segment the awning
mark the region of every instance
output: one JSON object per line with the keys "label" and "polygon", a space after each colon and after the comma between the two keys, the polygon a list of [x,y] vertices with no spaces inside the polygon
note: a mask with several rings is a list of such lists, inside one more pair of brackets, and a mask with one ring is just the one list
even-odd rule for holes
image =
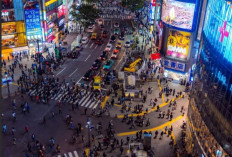
{"label": "awning", "polygon": [[28,50],[29,49],[28,46],[23,46],[25,47],[20,47],[12,48],[13,50],[13,52],[22,51]]}

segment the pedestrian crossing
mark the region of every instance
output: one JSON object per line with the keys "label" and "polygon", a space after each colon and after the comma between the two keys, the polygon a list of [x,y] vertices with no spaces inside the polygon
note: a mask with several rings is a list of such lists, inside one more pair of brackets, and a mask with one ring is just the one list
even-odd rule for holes
{"label": "pedestrian crossing", "polygon": [[58,157],[80,157],[77,152],[78,151],[72,151],[74,152],[69,152],[62,155],[64,156],[61,155],[56,156]]}
{"label": "pedestrian crossing", "polygon": [[106,14],[108,15],[102,15],[102,18],[107,19],[133,19],[133,16],[127,15],[112,15]]}
{"label": "pedestrian crossing", "polygon": [[[98,107],[96,106],[100,106],[101,102],[100,95],[99,95],[95,97],[93,93],[84,89],[79,93],[75,93],[69,94],[69,91],[62,86],[59,89],[56,93],[52,90],[51,89],[49,99],[57,101],[65,102],[67,103],[76,105],[81,106],[86,108],[95,109]],[[30,95],[34,95],[37,93],[35,88],[27,93]],[[42,92],[43,88],[40,87],[38,90],[38,93]],[[40,96],[43,97],[43,94]]]}

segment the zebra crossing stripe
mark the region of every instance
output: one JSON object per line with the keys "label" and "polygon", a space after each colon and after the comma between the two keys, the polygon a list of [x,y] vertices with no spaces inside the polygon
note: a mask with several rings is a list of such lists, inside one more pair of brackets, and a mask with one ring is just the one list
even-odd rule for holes
{"label": "zebra crossing stripe", "polygon": [[94,109],[97,107],[100,102],[100,99],[93,108]]}
{"label": "zebra crossing stripe", "polygon": [[85,106],[84,105],[88,100],[90,98],[90,94],[87,98],[88,99],[84,99],[86,100],[81,104],[81,106]]}
{"label": "zebra crossing stripe", "polygon": [[83,97],[82,98],[79,103],[80,105],[86,98],[87,96],[88,98],[88,95],[86,95]]}
{"label": "zebra crossing stripe", "polygon": [[78,153],[76,152],[78,151],[74,151],[74,155],[75,157],[79,157]]}
{"label": "zebra crossing stripe", "polygon": [[94,103],[93,101],[89,107],[90,108],[94,107],[93,106],[96,102],[94,100]]}
{"label": "zebra crossing stripe", "polygon": [[72,153],[71,152],[67,153],[69,154],[69,157],[73,157]]}
{"label": "zebra crossing stripe", "polygon": [[88,105],[92,102],[91,98],[90,101],[83,107],[88,107]]}

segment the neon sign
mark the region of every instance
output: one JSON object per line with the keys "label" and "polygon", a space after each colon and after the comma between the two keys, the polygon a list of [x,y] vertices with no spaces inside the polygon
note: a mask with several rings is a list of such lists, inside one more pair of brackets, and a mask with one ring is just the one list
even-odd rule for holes
{"label": "neon sign", "polygon": [[229,32],[227,31],[226,30],[227,21],[224,21],[224,25],[221,27],[220,28],[219,32],[220,30],[220,41],[223,42],[224,36],[227,37],[229,36]]}

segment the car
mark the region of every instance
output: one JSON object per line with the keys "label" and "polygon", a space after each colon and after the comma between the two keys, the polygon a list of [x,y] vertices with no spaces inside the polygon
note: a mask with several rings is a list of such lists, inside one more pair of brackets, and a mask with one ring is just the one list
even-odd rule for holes
{"label": "car", "polygon": [[83,44],[87,44],[88,42],[88,37],[83,37],[81,40],[82,45]]}
{"label": "car", "polygon": [[82,43],[78,43],[78,45],[74,48],[78,51],[82,51],[83,49]]}
{"label": "car", "polygon": [[94,75],[95,77],[95,72],[91,69],[89,69],[85,74],[83,77],[83,80],[89,81],[89,80],[93,79]]}
{"label": "car", "polygon": [[125,46],[127,48],[131,47],[130,46],[130,41],[126,41]]}
{"label": "car", "polygon": [[103,24],[103,19],[101,17],[99,20],[98,18],[98,23],[99,25]]}
{"label": "car", "polygon": [[89,25],[91,26],[88,26],[88,32],[93,32],[93,27],[94,29],[93,25]]}
{"label": "car", "polygon": [[109,70],[113,65],[114,61],[112,60],[107,60],[103,67],[104,70]]}
{"label": "car", "polygon": [[107,52],[111,50],[112,46],[112,44],[107,44],[106,49],[105,47],[105,51],[107,51]]}
{"label": "car", "polygon": [[102,61],[100,59],[96,59],[94,63],[92,64],[92,68],[93,70],[97,70],[101,67]]}
{"label": "car", "polygon": [[102,23],[100,26],[100,30],[104,29],[104,25]]}
{"label": "car", "polygon": [[97,33],[92,33],[91,39],[93,40],[97,39]]}
{"label": "car", "polygon": [[98,58],[102,60],[107,60],[108,58],[108,53],[105,51],[103,51],[102,55]]}
{"label": "car", "polygon": [[117,22],[115,22],[114,25],[115,28],[119,28],[119,23]]}
{"label": "car", "polygon": [[114,29],[114,34],[117,35],[119,34],[119,28],[115,28],[117,29]]}
{"label": "car", "polygon": [[102,34],[103,39],[104,38],[107,38],[108,34],[108,33],[105,29]]}
{"label": "car", "polygon": [[73,52],[72,52],[70,57],[73,58],[78,58],[80,54],[80,51],[75,51]]}
{"label": "car", "polygon": [[[115,70],[111,70],[107,72],[104,78],[105,85],[106,84],[108,84],[108,86],[113,78],[114,80],[117,76],[117,72]],[[114,85],[115,84],[111,85],[114,86]]]}
{"label": "car", "polygon": [[124,34],[126,33],[122,32],[121,33],[119,37],[120,40],[124,40]]}
{"label": "car", "polygon": [[118,40],[116,47],[116,48],[121,49],[122,45],[123,44],[119,41]]}
{"label": "car", "polygon": [[101,45],[105,42],[101,39],[103,38],[98,38],[95,43],[96,44]]}
{"label": "car", "polygon": [[119,51],[120,50],[114,49],[112,53],[111,58],[117,59],[116,58],[118,57]]}
{"label": "car", "polygon": [[111,42],[115,42],[116,41],[116,37],[113,35],[112,34],[110,41]]}

